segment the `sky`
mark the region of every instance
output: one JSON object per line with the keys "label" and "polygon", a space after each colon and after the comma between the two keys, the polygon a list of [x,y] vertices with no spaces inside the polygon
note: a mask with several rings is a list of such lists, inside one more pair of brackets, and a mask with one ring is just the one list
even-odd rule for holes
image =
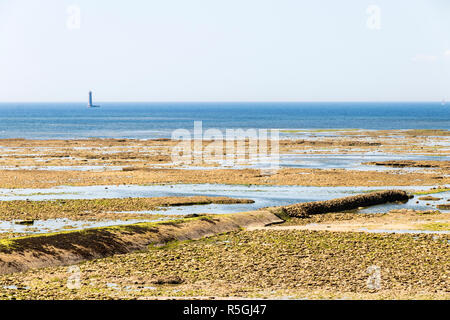
{"label": "sky", "polygon": [[87,91],[93,90],[96,101],[438,101],[450,98],[450,1],[442,0],[212,0],[0,0],[0,102],[44,102],[87,101]]}

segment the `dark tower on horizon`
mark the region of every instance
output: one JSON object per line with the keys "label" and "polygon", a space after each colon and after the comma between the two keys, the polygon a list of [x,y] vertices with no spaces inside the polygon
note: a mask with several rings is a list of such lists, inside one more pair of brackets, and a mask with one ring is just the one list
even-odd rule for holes
{"label": "dark tower on horizon", "polygon": [[89,102],[88,107],[92,107],[92,91],[89,91]]}
{"label": "dark tower on horizon", "polygon": [[92,91],[89,91],[89,97],[88,108],[92,108],[101,107],[97,105],[93,105],[92,100]]}

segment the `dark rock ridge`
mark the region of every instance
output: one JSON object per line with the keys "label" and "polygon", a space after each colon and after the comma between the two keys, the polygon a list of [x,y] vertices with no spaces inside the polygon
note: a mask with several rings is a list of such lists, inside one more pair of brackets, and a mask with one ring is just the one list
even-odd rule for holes
{"label": "dark rock ridge", "polygon": [[388,166],[400,168],[408,167],[427,168],[450,168],[450,161],[422,160],[424,161],[406,160],[391,160],[387,161],[382,161],[366,162],[362,164],[369,165],[384,166]]}
{"label": "dark rock ridge", "polygon": [[391,202],[395,202],[399,201],[403,202],[407,202],[410,197],[405,191],[399,190],[387,190],[385,191],[375,192],[353,196],[323,201],[301,203],[284,207],[282,209],[284,213],[291,217],[306,217],[310,215],[349,210]]}

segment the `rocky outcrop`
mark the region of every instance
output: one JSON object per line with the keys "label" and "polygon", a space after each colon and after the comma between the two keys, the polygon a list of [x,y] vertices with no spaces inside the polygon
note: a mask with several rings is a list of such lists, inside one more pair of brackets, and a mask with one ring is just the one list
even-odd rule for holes
{"label": "rocky outcrop", "polygon": [[324,201],[300,203],[282,208],[283,213],[291,217],[306,217],[310,215],[327,213],[332,212],[336,212],[355,209],[363,207],[399,201],[404,202],[408,201],[410,197],[405,191],[397,190],[389,190],[385,191],[375,192]]}

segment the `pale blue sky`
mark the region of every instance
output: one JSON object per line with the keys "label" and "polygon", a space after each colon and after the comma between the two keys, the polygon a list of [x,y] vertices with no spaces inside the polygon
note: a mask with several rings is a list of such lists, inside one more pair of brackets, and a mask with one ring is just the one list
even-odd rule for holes
{"label": "pale blue sky", "polygon": [[[93,90],[97,101],[422,101],[439,101],[445,97],[450,100],[450,1],[446,0],[224,0],[38,0],[0,0],[0,101],[84,101],[89,89]],[[381,10],[381,30],[367,28],[368,5],[377,5]],[[66,25],[69,16],[67,9],[72,4],[81,9],[80,29],[69,29]]]}

